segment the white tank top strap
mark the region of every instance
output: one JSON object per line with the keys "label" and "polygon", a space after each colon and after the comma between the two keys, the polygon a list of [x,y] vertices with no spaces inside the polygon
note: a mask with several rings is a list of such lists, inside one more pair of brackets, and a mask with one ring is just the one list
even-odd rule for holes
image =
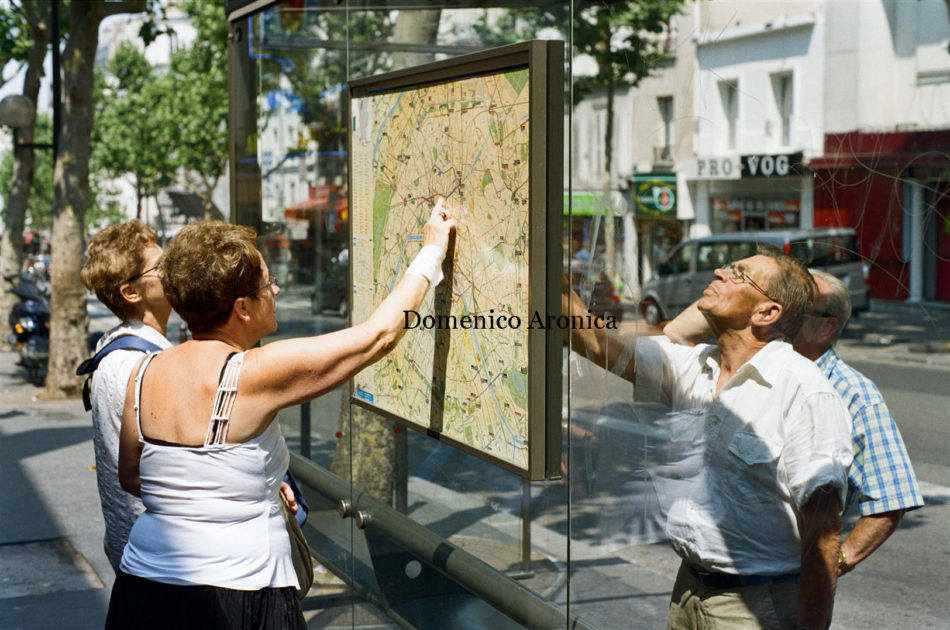
{"label": "white tank top strap", "polygon": [[208,430],[205,441],[204,446],[221,445],[226,444],[229,421],[237,391],[238,378],[246,352],[232,354],[227,360],[217,390]]}
{"label": "white tank top strap", "polygon": [[140,402],[141,396],[141,386],[144,373],[150,362],[159,352],[149,352],[140,365],[136,375],[134,387],[134,410],[136,418],[136,422],[138,433],[138,439],[140,443],[145,443],[141,426]]}

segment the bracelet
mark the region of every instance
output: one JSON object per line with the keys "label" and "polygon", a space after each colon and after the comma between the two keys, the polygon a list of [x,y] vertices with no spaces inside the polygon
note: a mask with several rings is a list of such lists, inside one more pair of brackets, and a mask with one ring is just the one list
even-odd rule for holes
{"label": "bracelet", "polygon": [[439,284],[443,278],[442,269],[442,264],[444,257],[444,253],[441,248],[435,245],[430,245],[422,248],[406,271],[407,274],[411,273],[419,276],[425,279],[429,282],[430,287]]}

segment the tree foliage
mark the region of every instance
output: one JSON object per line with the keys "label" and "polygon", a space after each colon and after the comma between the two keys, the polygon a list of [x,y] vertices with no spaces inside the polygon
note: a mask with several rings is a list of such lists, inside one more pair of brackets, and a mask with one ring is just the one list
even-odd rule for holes
{"label": "tree foliage", "polygon": [[172,160],[181,169],[176,180],[200,198],[204,206],[206,218],[211,218],[212,193],[225,171],[228,159],[227,24],[219,5],[199,0],[188,0],[183,6],[198,33],[192,45],[171,55],[169,72],[159,80],[163,98],[162,103],[169,126],[175,132],[168,144]]}
{"label": "tree foliage", "polygon": [[106,65],[105,72],[97,72],[96,85],[97,116],[93,130],[93,160],[99,170],[112,177],[128,177],[136,191],[140,215],[142,200],[155,195],[171,182],[175,168],[169,154],[168,147],[174,132],[173,120],[168,114],[166,104],[172,96],[153,74],[151,66],[141,51],[132,43],[122,42]]}
{"label": "tree foliage", "polygon": [[21,12],[3,5],[0,9],[0,67],[6,66],[8,62],[15,60],[24,60],[29,50],[30,44],[29,31],[24,17]]}

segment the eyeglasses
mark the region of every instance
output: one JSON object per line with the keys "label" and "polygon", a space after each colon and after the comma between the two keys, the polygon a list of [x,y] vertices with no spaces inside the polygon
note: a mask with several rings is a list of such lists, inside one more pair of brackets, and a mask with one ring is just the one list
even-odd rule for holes
{"label": "eyeglasses", "polygon": [[822,311],[814,311],[809,314],[814,317],[824,318],[828,318],[837,317],[837,316],[828,312]]}
{"label": "eyeglasses", "polygon": [[264,289],[270,288],[272,286],[277,285],[278,281],[276,277],[271,276],[266,283],[259,287],[239,297],[248,297]]}
{"label": "eyeglasses", "polygon": [[126,280],[124,283],[131,283],[143,277],[149,273],[158,269],[159,265],[158,264]]}
{"label": "eyeglasses", "polygon": [[772,297],[753,280],[751,278],[746,272],[738,268],[734,263],[725,265],[721,269],[729,273],[729,278],[735,283],[746,282],[768,299],[781,305],[781,302]]}

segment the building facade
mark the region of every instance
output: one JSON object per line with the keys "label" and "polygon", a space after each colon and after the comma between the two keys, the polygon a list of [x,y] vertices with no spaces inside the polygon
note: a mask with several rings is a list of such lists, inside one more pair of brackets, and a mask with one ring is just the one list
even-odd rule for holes
{"label": "building facade", "polygon": [[[950,290],[947,268],[946,134],[950,126],[950,22],[945,1],[927,0],[920,2],[690,2],[672,22],[670,56],[654,75],[618,98],[617,115],[632,117],[615,125],[616,161],[610,181],[629,198],[628,207],[637,218],[640,281],[648,280],[652,266],[679,238],[734,231],[794,228],[851,227],[856,230],[861,253],[869,263],[870,297],[891,300],[947,300]],[[575,181],[588,182],[589,163],[582,160],[598,137],[585,131],[576,143]],[[580,128],[598,129],[601,97],[593,97],[574,110]],[[675,203],[664,213],[651,198],[671,178],[675,178]]]}

